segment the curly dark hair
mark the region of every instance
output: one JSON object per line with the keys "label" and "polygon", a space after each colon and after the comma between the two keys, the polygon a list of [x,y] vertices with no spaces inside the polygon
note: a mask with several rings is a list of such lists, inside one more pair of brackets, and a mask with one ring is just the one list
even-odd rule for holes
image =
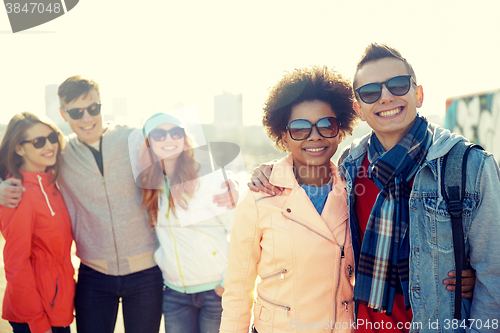
{"label": "curly dark hair", "polygon": [[337,72],[326,67],[313,66],[304,68],[296,69],[291,72],[287,72],[279,82],[272,88],[266,101],[264,107],[263,125],[268,135],[275,143],[278,148],[283,151],[285,150],[282,139],[282,133],[286,130],[293,107],[303,102],[318,100],[329,104],[334,112],[340,124],[340,129],[346,133],[351,134],[357,123],[358,118],[353,108],[353,93],[350,81],[342,76]]}

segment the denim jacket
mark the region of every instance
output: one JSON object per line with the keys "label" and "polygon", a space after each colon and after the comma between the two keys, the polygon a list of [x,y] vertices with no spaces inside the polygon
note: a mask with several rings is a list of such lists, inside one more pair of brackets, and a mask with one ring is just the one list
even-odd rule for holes
{"label": "denim jacket", "polygon": [[[455,270],[451,222],[441,190],[441,169],[442,157],[458,142],[467,140],[440,127],[430,124],[429,128],[433,134],[433,143],[429,150],[425,161],[415,175],[409,201],[410,209],[410,274],[409,293],[413,316],[412,326],[409,332],[463,332],[465,325],[469,324],[468,332],[500,332],[500,241],[495,238],[500,232],[500,172],[496,162],[491,154],[475,149],[468,155],[466,193],[463,205],[463,223],[466,256],[476,273],[476,282],[472,301],[462,298],[462,322],[453,321],[454,311],[454,292],[448,291],[442,281],[448,277],[448,272]],[[361,245],[359,226],[355,211],[355,193],[362,189],[353,189],[353,184],[367,151],[369,134],[360,140],[356,141],[342,153],[339,170],[346,179],[353,251],[356,265],[359,261]]]}

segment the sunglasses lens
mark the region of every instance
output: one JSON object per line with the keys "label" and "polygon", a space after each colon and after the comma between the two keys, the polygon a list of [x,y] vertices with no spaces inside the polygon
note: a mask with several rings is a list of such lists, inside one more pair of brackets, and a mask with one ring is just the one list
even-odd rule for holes
{"label": "sunglasses lens", "polygon": [[31,141],[34,147],[34,148],[39,149],[45,146],[46,140],[46,138],[44,137],[38,137],[40,138],[35,138],[35,139]]}
{"label": "sunglasses lens", "polygon": [[166,140],[167,133],[168,132],[162,129],[156,129],[152,131],[151,130],[150,136],[153,140],[157,142]]}
{"label": "sunglasses lens", "polygon": [[399,76],[397,77],[391,78],[387,83],[387,88],[391,93],[392,94],[396,96],[402,96],[409,92],[410,86],[410,77],[408,76]]}
{"label": "sunglasses lens", "polygon": [[101,105],[96,103],[97,104],[93,104],[87,108],[89,115],[94,116],[98,115],[100,113]]}
{"label": "sunglasses lens", "polygon": [[47,138],[48,139],[50,143],[54,144],[59,142],[57,133],[56,132],[52,132]]}
{"label": "sunglasses lens", "polygon": [[378,100],[381,94],[381,87],[380,85],[375,83],[365,85],[358,90],[358,93],[360,97],[365,103],[369,104],[373,103]]}
{"label": "sunglasses lens", "polygon": [[299,119],[292,121],[288,126],[288,128],[291,138],[295,140],[303,140],[307,138],[310,134],[312,128],[311,123],[305,120],[301,119]]}
{"label": "sunglasses lens", "polygon": [[328,118],[323,118],[318,121],[316,125],[319,132],[323,137],[328,138],[332,138],[336,136],[337,136],[339,129],[338,122],[336,118],[332,117],[326,117]]}
{"label": "sunglasses lens", "polygon": [[74,108],[67,111],[71,118],[75,120],[81,119],[83,117],[83,113],[84,113],[83,109]]}
{"label": "sunglasses lens", "polygon": [[179,127],[176,127],[168,131],[170,134],[172,138],[172,139],[176,140],[184,137],[184,129]]}

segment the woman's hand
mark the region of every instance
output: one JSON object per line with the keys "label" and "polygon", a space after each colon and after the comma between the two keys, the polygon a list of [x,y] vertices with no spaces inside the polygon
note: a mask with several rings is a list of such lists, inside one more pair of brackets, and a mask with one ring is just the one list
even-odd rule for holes
{"label": "woman's hand", "polygon": [[220,297],[222,297],[222,296],[224,292],[225,288],[220,285],[218,285],[214,290],[216,294]]}
{"label": "woman's hand", "polygon": [[239,194],[235,184],[232,180],[229,179],[227,183],[225,182],[222,183],[221,188],[227,188],[229,192],[216,195],[214,195],[213,200],[214,203],[221,207],[225,207],[228,209],[234,208],[238,202],[239,196]]}

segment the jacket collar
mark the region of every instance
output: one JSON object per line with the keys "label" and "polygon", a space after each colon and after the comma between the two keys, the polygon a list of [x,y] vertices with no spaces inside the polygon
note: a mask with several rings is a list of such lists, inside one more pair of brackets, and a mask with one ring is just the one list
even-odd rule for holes
{"label": "jacket collar", "polygon": [[[426,161],[431,161],[441,157],[448,153],[455,144],[460,141],[467,141],[464,137],[455,133],[451,133],[450,131],[430,122],[428,126],[433,136],[433,142],[427,154]],[[367,152],[368,142],[372,133],[372,132],[359,139],[354,140],[351,145],[349,155],[345,160],[348,161],[354,161],[361,157]]]}
{"label": "jacket collar", "polygon": [[282,209],[282,214],[291,220],[302,225],[308,229],[333,242],[340,245],[340,240],[335,238],[325,221],[328,220],[331,224],[335,228],[342,224],[348,217],[347,201],[346,196],[345,183],[340,177],[337,169],[333,162],[330,163],[333,175],[333,185],[332,190],[329,195],[321,216],[317,214],[315,207],[310,200],[304,200],[304,196],[307,197],[304,189],[300,187],[295,177],[293,170],[293,159],[292,155],[288,155],[276,163],[273,168],[269,181],[273,185],[285,188],[285,198],[286,202]]}

